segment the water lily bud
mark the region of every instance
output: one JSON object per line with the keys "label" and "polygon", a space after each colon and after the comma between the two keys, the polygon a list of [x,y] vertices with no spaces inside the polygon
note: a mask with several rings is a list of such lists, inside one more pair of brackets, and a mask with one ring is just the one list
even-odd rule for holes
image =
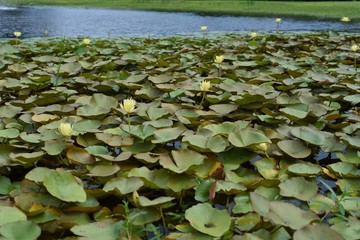
{"label": "water lily bud", "polygon": [[255,32],[251,32],[250,34],[251,38],[253,38],[257,37],[257,33]]}
{"label": "water lily bud", "polygon": [[202,26],[199,28],[203,31],[206,31],[207,30],[207,26]]}
{"label": "water lily bud", "polygon": [[267,151],[270,145],[269,143],[261,143],[257,145],[256,148],[260,150],[265,152],[266,151]]}
{"label": "water lily bud", "polygon": [[132,195],[132,197],[133,203],[135,207],[140,207],[139,195],[137,191],[134,191]]}
{"label": "water lily bud", "polygon": [[83,40],[83,44],[86,45],[90,44],[91,40],[87,38],[86,38],[84,39]]}
{"label": "water lily bud", "polygon": [[341,20],[343,22],[349,22],[350,20],[350,18],[348,17],[342,17]]}
{"label": "water lily bud", "polygon": [[73,131],[73,128],[71,124],[69,123],[60,123],[59,128],[58,126],[58,131],[61,135],[66,136],[71,136]]}
{"label": "water lily bud", "polygon": [[224,58],[224,56],[222,55],[220,56],[215,56],[214,62],[219,64],[223,62]]}
{"label": "water lily bud", "polygon": [[128,113],[130,113],[135,109],[136,101],[130,98],[123,100],[123,103],[120,103],[120,107],[125,111]]}
{"label": "water lily bud", "polygon": [[204,81],[206,80],[202,81],[200,85],[200,89],[205,92],[209,90],[211,86],[211,83],[208,81]]}
{"label": "water lily bud", "polygon": [[276,18],[275,21],[277,23],[279,23],[283,20],[280,18]]}
{"label": "water lily bud", "polygon": [[358,50],[358,45],[354,44],[356,45],[352,45],[351,48],[351,50],[355,52]]}
{"label": "water lily bud", "polygon": [[14,31],[14,36],[18,38],[22,35],[22,33],[17,31],[15,33]]}

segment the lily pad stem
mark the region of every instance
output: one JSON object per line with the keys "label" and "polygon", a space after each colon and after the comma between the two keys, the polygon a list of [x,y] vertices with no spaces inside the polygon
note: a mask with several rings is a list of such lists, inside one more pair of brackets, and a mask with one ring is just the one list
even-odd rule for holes
{"label": "lily pad stem", "polygon": [[165,234],[166,232],[166,222],[164,216],[162,207],[159,208],[162,220],[163,227],[164,231]]}
{"label": "lily pad stem", "polygon": [[356,68],[357,67],[357,63],[356,52],[354,52],[354,67]]}
{"label": "lily pad stem", "polygon": [[202,100],[201,101],[198,109],[201,109],[203,103],[206,96],[206,91],[203,92]]}
{"label": "lily pad stem", "polygon": [[128,122],[129,132],[130,130],[130,113],[128,113]]}

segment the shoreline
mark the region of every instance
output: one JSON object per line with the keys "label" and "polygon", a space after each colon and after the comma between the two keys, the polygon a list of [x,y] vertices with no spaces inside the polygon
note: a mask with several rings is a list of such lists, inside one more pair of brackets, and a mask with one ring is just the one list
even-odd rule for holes
{"label": "shoreline", "polygon": [[134,1],[128,0],[115,2],[107,0],[100,3],[94,0],[90,1],[77,1],[71,0],[64,4],[60,1],[55,1],[39,0],[35,1],[27,0],[23,0],[17,5],[18,1],[7,1],[8,6],[56,6],[70,7],[93,8],[113,9],[136,10],[166,12],[175,12],[192,13],[209,16],[237,16],[260,17],[284,17],[296,19],[319,19],[329,21],[340,21],[340,18],[344,16],[350,17],[351,21],[360,21],[360,18],[357,13],[360,9],[360,2],[279,2],[257,1],[252,5],[248,5],[245,1],[216,1],[212,0],[200,1],[178,1],[175,3],[172,1],[158,1],[152,0]]}

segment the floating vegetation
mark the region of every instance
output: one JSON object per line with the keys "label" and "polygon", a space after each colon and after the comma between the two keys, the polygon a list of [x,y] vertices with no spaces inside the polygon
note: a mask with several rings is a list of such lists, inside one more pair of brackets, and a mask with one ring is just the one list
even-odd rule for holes
{"label": "floating vegetation", "polygon": [[359,35],[329,32],[306,34],[272,34],[258,33],[254,36],[230,34],[195,37],[86,39],[82,38],[15,40],[3,40],[0,44],[0,202],[0,232],[2,237],[9,239],[224,239],[358,239],[360,220],[360,134],[359,102],[360,98],[360,75],[356,64],[357,52],[351,48],[360,42]]}

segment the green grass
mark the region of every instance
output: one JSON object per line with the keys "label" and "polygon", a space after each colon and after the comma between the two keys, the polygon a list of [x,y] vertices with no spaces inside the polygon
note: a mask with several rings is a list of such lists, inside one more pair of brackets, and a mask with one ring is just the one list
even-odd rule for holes
{"label": "green grass", "polygon": [[355,2],[351,1],[347,2],[279,2],[257,1],[250,6],[247,1],[221,0],[196,0],[129,0],[43,0],[6,0],[10,4],[33,5],[57,5],[70,6],[93,7],[118,8],[125,9],[137,9],[148,10],[169,11],[192,12],[221,15],[236,15],[259,16],[274,16],[283,17],[287,16],[296,17],[323,18],[338,19],[343,16],[347,16],[354,20],[360,20],[358,13],[360,12],[360,2]]}

